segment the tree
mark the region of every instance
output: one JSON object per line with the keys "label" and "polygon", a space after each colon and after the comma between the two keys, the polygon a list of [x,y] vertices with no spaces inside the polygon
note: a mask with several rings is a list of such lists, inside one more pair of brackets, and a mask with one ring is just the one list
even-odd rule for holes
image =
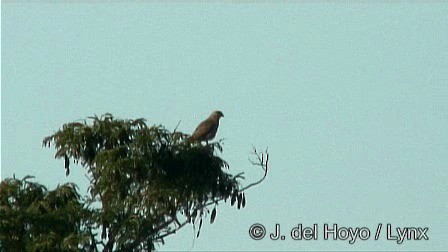
{"label": "tree", "polygon": [[80,201],[80,196],[77,191],[75,185],[70,183],[59,186],[54,191],[49,191],[42,185],[29,181],[31,177],[26,177],[20,180],[14,178],[6,179],[0,183],[0,251],[77,251],[81,248],[87,249],[90,236],[85,228],[84,223],[85,218],[89,215],[88,211]]}
{"label": "tree", "polygon": [[[233,175],[226,172],[229,166],[218,154],[222,152],[221,141],[204,145],[198,142],[187,141],[188,135],[176,131],[170,132],[162,126],[147,127],[144,119],[128,120],[115,119],[110,113],[99,117],[88,117],[93,123],[81,122],[74,122],[63,125],[62,129],[43,140],[43,145],[49,147],[53,144],[56,150],[55,158],[63,158],[66,175],[69,175],[71,161],[84,167],[90,182],[86,199],[84,210],[90,213],[83,221],[82,229],[89,239],[90,250],[121,251],[154,250],[157,243],[164,243],[164,238],[190,223],[198,227],[198,237],[202,226],[203,219],[210,216],[210,223],[214,222],[219,202],[229,200],[231,205],[236,204],[238,209],[245,206],[246,202],[244,191],[264,180],[267,174],[268,158],[267,152],[259,154],[255,153],[258,159],[253,164],[261,168],[265,174],[260,180],[245,187],[241,185],[243,173]],[[85,246],[83,239],[79,247]]]}

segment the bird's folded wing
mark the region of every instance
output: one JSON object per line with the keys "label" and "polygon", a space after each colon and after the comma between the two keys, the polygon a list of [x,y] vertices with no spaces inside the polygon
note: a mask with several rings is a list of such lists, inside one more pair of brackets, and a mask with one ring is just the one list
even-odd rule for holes
{"label": "bird's folded wing", "polygon": [[217,128],[217,125],[211,120],[206,120],[201,123],[198,126],[194,132],[191,137],[193,140],[197,140],[205,138],[208,134]]}

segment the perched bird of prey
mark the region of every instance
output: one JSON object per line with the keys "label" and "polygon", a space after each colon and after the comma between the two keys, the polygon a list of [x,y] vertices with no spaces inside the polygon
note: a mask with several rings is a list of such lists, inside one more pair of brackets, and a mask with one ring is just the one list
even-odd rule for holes
{"label": "perched bird of prey", "polygon": [[214,111],[207,119],[200,123],[196,129],[193,133],[190,138],[190,140],[195,141],[207,141],[212,140],[215,136],[217,132],[219,124],[219,119],[224,116],[222,112],[220,111]]}

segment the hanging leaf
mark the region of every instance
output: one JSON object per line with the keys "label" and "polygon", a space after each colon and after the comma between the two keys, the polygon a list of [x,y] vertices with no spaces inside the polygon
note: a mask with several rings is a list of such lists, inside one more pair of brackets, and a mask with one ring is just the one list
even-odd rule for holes
{"label": "hanging leaf", "polygon": [[203,219],[201,218],[199,226],[199,231],[201,229],[203,221]]}
{"label": "hanging leaf", "polygon": [[106,227],[104,224],[102,227],[102,232],[101,237],[102,239],[106,239]]}
{"label": "hanging leaf", "polygon": [[201,217],[200,222],[197,235],[196,237],[198,238],[199,237],[202,225],[203,220]]}
{"label": "hanging leaf", "polygon": [[193,224],[195,224],[195,222],[197,218],[199,210],[197,208],[195,211],[194,209],[192,216],[191,215],[192,219],[191,222]]}
{"label": "hanging leaf", "polygon": [[64,155],[65,162],[66,176],[68,176],[70,172],[70,171],[69,167],[70,163],[69,159],[67,155]]}
{"label": "hanging leaf", "polygon": [[214,221],[216,217],[217,212],[216,207],[215,207],[212,212],[210,222],[211,224],[215,222]]}
{"label": "hanging leaf", "polygon": [[242,205],[243,209],[244,208],[246,204],[245,195],[243,192]]}
{"label": "hanging leaf", "polygon": [[237,207],[239,208],[237,209],[240,209],[242,201],[242,193],[240,193],[239,195],[238,193],[237,199],[238,203]]}
{"label": "hanging leaf", "polygon": [[236,200],[237,194],[237,192],[235,191],[232,196],[231,201],[231,206],[233,206]]}

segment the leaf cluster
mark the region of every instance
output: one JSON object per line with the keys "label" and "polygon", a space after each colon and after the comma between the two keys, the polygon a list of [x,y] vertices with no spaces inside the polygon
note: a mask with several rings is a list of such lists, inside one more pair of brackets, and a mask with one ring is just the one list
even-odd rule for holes
{"label": "leaf cluster", "polygon": [[82,202],[75,185],[70,183],[58,186],[55,190],[49,191],[43,186],[37,183],[29,181],[33,177],[26,177],[21,180],[13,178],[6,179],[0,183],[0,251],[79,251],[79,248],[87,248],[89,240],[89,236],[84,224],[86,219],[90,214]]}

